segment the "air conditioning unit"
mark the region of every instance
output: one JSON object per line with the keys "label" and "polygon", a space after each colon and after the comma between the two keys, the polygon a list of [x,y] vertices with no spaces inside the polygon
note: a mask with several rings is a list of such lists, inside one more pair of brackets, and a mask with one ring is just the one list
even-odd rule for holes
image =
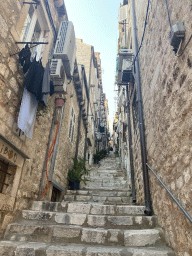
{"label": "air conditioning unit", "polygon": [[120,49],[119,52],[120,55],[125,53],[126,54],[132,56],[133,54],[133,53],[132,49],[122,48],[124,49]]}
{"label": "air conditioning unit", "polygon": [[61,59],[54,59],[51,61],[50,76],[52,80],[54,85],[54,89],[55,93],[63,93],[67,90],[66,86],[67,82],[67,78],[65,72],[63,64]]}
{"label": "air conditioning unit", "polygon": [[76,55],[76,51],[75,34],[73,23],[69,21],[62,21],[59,30],[58,35],[54,52],[54,58],[57,59],[61,59],[63,63],[65,70],[67,76],[70,77],[73,75],[74,65]]}
{"label": "air conditioning unit", "polygon": [[127,83],[132,82],[134,81],[133,72],[133,63],[131,59],[123,59],[122,70],[122,82],[126,82]]}
{"label": "air conditioning unit", "polygon": [[61,59],[53,59],[51,62],[50,75],[51,79],[52,79],[54,84],[57,85],[55,84],[59,85],[63,85],[65,78],[65,73],[63,64]]}

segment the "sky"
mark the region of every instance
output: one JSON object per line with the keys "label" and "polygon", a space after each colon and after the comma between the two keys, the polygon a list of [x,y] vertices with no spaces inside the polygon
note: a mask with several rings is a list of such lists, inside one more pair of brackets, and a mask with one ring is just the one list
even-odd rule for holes
{"label": "sky", "polygon": [[94,46],[94,52],[100,52],[102,72],[103,87],[104,93],[106,93],[109,105],[109,117],[112,122],[115,112],[115,106],[114,99],[115,95],[114,88],[115,75],[116,65],[117,47],[118,37],[118,9],[120,5],[121,0],[64,0],[65,3],[69,21],[72,21],[74,25],[76,38],[84,39],[83,40],[84,43]]}

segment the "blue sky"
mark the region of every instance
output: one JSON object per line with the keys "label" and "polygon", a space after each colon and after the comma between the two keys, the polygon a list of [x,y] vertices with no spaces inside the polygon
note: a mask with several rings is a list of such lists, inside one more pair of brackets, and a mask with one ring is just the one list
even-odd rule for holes
{"label": "blue sky", "polygon": [[118,30],[118,9],[120,5],[121,0],[68,0],[64,0],[66,7],[68,15],[68,19],[73,22],[75,29],[76,38],[82,38],[84,43],[94,46],[95,52],[101,52],[101,63],[103,71],[102,75],[104,92],[106,93],[109,104],[110,118],[112,120],[115,111],[114,98],[114,91],[115,71],[117,50]]}

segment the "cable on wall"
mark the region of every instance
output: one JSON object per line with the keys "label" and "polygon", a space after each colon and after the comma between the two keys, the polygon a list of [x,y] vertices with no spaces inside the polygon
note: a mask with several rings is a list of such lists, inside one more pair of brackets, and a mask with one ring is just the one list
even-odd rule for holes
{"label": "cable on wall", "polygon": [[141,41],[137,54],[135,56],[133,63],[135,63],[135,61],[139,53],[143,43],[145,33],[146,29],[148,16],[149,8],[150,0],[148,0],[147,11],[146,12],[146,16],[145,20],[143,33]]}
{"label": "cable on wall", "polygon": [[[192,38],[192,35],[191,35],[188,41],[184,47],[181,53],[177,54],[176,56],[178,57],[182,56],[184,52]],[[184,41],[181,41],[181,45],[182,43]],[[180,52],[180,50],[177,51]]]}
{"label": "cable on wall", "polygon": [[166,6],[168,16],[169,24],[172,31],[172,26],[169,12],[168,4],[167,0],[165,0]]}

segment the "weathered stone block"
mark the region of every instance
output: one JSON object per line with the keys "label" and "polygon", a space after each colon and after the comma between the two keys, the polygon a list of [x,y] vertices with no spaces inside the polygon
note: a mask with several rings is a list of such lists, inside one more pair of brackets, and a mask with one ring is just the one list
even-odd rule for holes
{"label": "weathered stone block", "polygon": [[47,256],[56,256],[54,255],[61,256],[83,256],[83,251],[84,247],[79,245],[80,246],[67,245],[69,246],[50,246],[46,251]]}
{"label": "weathered stone block", "polygon": [[126,206],[127,205],[123,206],[117,206],[117,213],[125,215],[143,215],[144,213],[144,211],[145,207],[143,206],[130,206],[132,205]]}
{"label": "weathered stone block", "polygon": [[64,197],[64,201],[74,201],[75,200],[75,196],[73,195],[65,195]]}
{"label": "weathered stone block", "polygon": [[114,248],[109,248],[91,247],[93,248],[88,248],[87,251],[86,256],[98,256],[96,255],[101,256],[122,256],[122,249]]}
{"label": "weathered stone block", "polygon": [[110,223],[113,225],[118,226],[129,226],[133,225],[133,217],[131,216],[108,216],[107,219],[109,222]]}
{"label": "weathered stone block", "polygon": [[74,238],[79,237],[81,229],[79,228],[69,228],[57,226],[54,226],[53,231],[53,236],[59,238]]}
{"label": "weathered stone block", "polygon": [[91,243],[104,244],[106,240],[107,235],[107,231],[106,230],[96,229],[83,229],[82,234],[81,241],[84,242]]}
{"label": "weathered stone block", "polygon": [[30,211],[24,210],[22,212],[22,216],[24,219],[35,220],[48,220],[52,218],[53,217],[53,213],[49,212],[34,211]]}
{"label": "weathered stone block", "polygon": [[123,235],[121,235],[121,231],[120,230],[116,230],[110,229],[107,231],[109,232],[109,236],[108,241],[111,242],[118,243],[120,246],[120,244],[124,244],[124,241],[119,241],[120,236],[123,240]]}
{"label": "weathered stone block", "polygon": [[107,197],[107,200],[110,202],[121,202],[121,197]]}
{"label": "weathered stone block", "polygon": [[3,18],[1,14],[0,17],[0,35],[4,38],[6,38],[8,31],[8,26],[6,22]]}
{"label": "weathered stone block", "polygon": [[88,215],[88,219],[87,222],[89,226],[95,227],[99,226],[97,227],[101,227],[105,226],[106,222],[106,220],[105,216],[95,215]]}
{"label": "weathered stone block", "polygon": [[90,204],[74,203],[68,203],[68,207],[67,212],[70,213],[80,213],[89,214],[90,212],[91,205]]}
{"label": "weathered stone block", "polygon": [[93,203],[91,210],[91,214],[97,214],[110,215],[114,215],[115,213],[115,207],[112,205],[94,205]]}
{"label": "weathered stone block", "polygon": [[152,245],[156,243],[160,238],[159,233],[159,231],[154,229],[155,230],[150,230],[150,229],[148,230],[128,230],[124,232],[125,246],[143,246]]}
{"label": "weathered stone block", "polygon": [[55,216],[55,222],[58,223],[70,225],[70,224],[73,225],[83,225],[86,219],[86,214],[73,214],[61,213],[57,213]]}
{"label": "weathered stone block", "polygon": [[77,195],[76,196],[76,200],[79,201],[84,201],[82,202],[86,201],[84,202],[91,200],[91,196]]}

